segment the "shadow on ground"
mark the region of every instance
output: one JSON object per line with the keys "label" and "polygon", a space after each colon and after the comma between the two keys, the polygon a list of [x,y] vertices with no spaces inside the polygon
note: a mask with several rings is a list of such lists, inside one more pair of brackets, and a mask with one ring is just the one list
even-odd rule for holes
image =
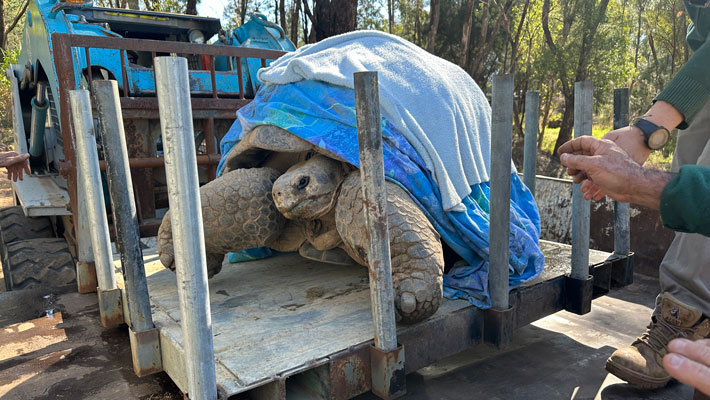
{"label": "shadow on ground", "polygon": [[95,398],[100,399],[151,399],[156,400],[183,399],[182,395],[165,373],[139,379],[133,372],[127,327],[105,329],[100,325],[98,308],[95,294],[83,295],[71,292],[74,288],[63,291],[48,293],[40,290],[0,293],[0,388],[0,398],[24,400],[75,399]]}

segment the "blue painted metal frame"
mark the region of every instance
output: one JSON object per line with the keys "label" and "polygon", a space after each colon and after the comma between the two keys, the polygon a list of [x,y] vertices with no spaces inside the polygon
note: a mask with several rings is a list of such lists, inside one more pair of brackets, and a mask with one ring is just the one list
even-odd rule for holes
{"label": "blue painted metal frame", "polygon": [[[42,70],[46,76],[52,93],[59,94],[59,87],[51,35],[57,33],[102,37],[122,37],[98,24],[89,24],[82,21],[81,17],[60,9],[58,0],[31,0],[28,9],[22,48],[18,60],[18,66],[31,65],[35,75]],[[88,88],[84,72],[89,64],[93,67],[100,67],[108,71],[123,90],[125,83],[121,65],[125,66],[129,94],[135,96],[155,95],[155,82],[152,68],[137,67],[129,64],[127,56],[118,50],[110,49],[92,48],[87,51],[72,47],[71,53],[76,88]],[[231,30],[222,38],[225,42],[215,44],[290,51],[295,50],[294,46],[286,37],[280,27],[267,21],[263,15],[253,14],[251,20],[235,30]],[[230,60],[226,57],[215,57],[215,61],[217,94],[238,96],[240,92],[238,70],[235,60]],[[244,86],[244,91],[247,96],[253,95],[259,85],[256,75],[258,69],[271,62],[258,59],[239,59]],[[190,71],[191,91],[195,94],[212,94],[212,83],[210,71]],[[60,103],[56,95],[55,101],[57,112],[61,114]],[[91,3],[79,4],[79,8],[91,8]],[[19,79],[24,71],[17,71]]]}

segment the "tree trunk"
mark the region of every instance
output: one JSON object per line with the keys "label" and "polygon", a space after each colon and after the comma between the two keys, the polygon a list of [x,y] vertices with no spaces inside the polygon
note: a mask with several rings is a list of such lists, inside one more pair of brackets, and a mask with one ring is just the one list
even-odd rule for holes
{"label": "tree trunk", "polygon": [[388,0],[388,30],[390,34],[393,32],[394,18],[394,0]]}
{"label": "tree trunk", "polygon": [[527,25],[528,21],[527,16],[528,8],[531,0],[526,0],[526,2],[521,15],[518,27],[516,31],[515,37],[512,42],[511,47],[511,64],[510,71],[511,73],[515,72],[516,68],[518,55],[518,51],[523,25]]}
{"label": "tree trunk", "polygon": [[248,3],[248,0],[241,0],[240,17],[240,25],[243,25],[245,22],[246,15]]}
{"label": "tree trunk", "polygon": [[570,140],[573,129],[574,123],[574,96],[573,91],[570,96],[565,95],[564,101],[565,107],[563,115],[562,122],[558,136],[554,148],[552,156],[555,158],[558,158],[557,151],[560,146]]}
{"label": "tree trunk", "polygon": [[[574,74],[571,78],[567,76],[567,63],[569,57],[565,57],[564,52],[560,51],[553,39],[549,27],[550,0],[544,0],[542,10],[542,24],[545,40],[553,55],[558,72],[558,77],[561,81],[565,107],[561,128],[553,152],[553,157],[557,158],[557,151],[560,146],[571,138],[571,134],[573,127],[573,115],[574,101],[573,84],[577,81],[582,81],[586,79],[595,36],[598,27],[605,17],[609,0],[601,0],[597,8],[596,2],[589,1],[578,3],[574,2],[572,8],[568,2],[563,3],[563,33],[571,31],[572,25],[578,16],[582,22],[582,38],[580,47],[577,51],[578,57]],[[577,9],[574,5],[579,5],[582,9]]]}
{"label": "tree trunk", "polygon": [[285,34],[286,31],[287,33],[287,25],[285,7],[285,0],[279,0],[279,12],[280,24]]}
{"label": "tree trunk", "polygon": [[318,41],[339,34],[356,30],[357,6],[357,0],[315,0],[314,13],[315,21],[312,29],[315,33],[315,40]]}
{"label": "tree trunk", "polygon": [[419,46],[421,46],[421,30],[420,13],[422,9],[422,0],[416,0],[415,3],[415,43]]}
{"label": "tree trunk", "polygon": [[5,0],[0,0],[0,47],[2,51],[0,51],[0,63],[4,62],[5,52],[7,44],[7,35],[5,31]]}
{"label": "tree trunk", "polygon": [[459,66],[462,68],[466,68],[467,58],[468,54],[469,42],[471,31],[473,15],[474,0],[467,0],[465,12],[464,17],[464,22],[462,30],[461,43],[461,54],[459,60]]}
{"label": "tree trunk", "polygon": [[[197,0],[187,0],[185,14],[192,15],[197,15],[197,10],[196,8]],[[130,3],[131,0],[129,0]]]}
{"label": "tree trunk", "polygon": [[298,37],[299,17],[301,9],[301,0],[294,0],[294,10],[292,16],[290,37],[292,42],[297,46],[298,41]]}
{"label": "tree trunk", "polygon": [[433,54],[435,45],[440,15],[440,0],[431,0],[430,7],[430,28],[428,36],[426,50]]}
{"label": "tree trunk", "polygon": [[127,7],[130,8],[128,9],[139,10],[139,1],[137,0],[128,0],[127,3]]}
{"label": "tree trunk", "polygon": [[545,136],[545,128],[547,128],[547,123],[550,119],[550,107],[552,104],[552,95],[555,91],[555,82],[554,79],[550,85],[549,85],[545,94],[545,105],[542,112],[542,125],[540,128],[540,134],[537,138],[537,148],[538,150],[542,149],[542,143]]}

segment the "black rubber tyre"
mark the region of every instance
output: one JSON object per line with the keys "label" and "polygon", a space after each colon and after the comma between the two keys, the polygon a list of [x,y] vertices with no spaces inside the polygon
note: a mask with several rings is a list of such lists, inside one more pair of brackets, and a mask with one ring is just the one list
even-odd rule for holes
{"label": "black rubber tyre", "polygon": [[3,244],[7,244],[22,240],[56,237],[55,236],[51,220],[47,217],[26,217],[23,212],[21,207],[17,206],[13,206],[0,209],[0,238]]}
{"label": "black rubber tyre", "polygon": [[2,261],[5,285],[7,291],[20,289],[58,287],[76,283],[76,276],[74,262],[65,239],[59,238],[43,238],[18,241],[4,244],[2,255]]}

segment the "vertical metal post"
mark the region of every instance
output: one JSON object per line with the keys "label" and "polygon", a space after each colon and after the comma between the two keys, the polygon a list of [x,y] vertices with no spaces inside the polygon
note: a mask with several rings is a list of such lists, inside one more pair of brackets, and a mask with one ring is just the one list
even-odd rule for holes
{"label": "vertical metal post", "polygon": [[[627,256],[630,252],[630,207],[628,203],[620,203],[614,200],[614,252],[616,255]],[[613,129],[618,129],[627,126],[629,122],[629,88],[614,89],[614,116]]]}
{"label": "vertical metal post", "polygon": [[77,246],[76,263],[77,289],[79,293],[89,293],[101,290],[98,282],[93,252],[91,227],[86,196],[86,191],[83,187],[82,176],[84,173],[81,166],[77,170],[77,180],[78,184],[77,197],[77,217],[75,221],[75,230]]}
{"label": "vertical metal post", "polygon": [[125,285],[125,291],[129,314],[130,327],[135,332],[141,332],[154,328],[141,247],[139,230],[128,159],[122,114],[120,106],[117,82],[112,80],[99,80],[92,83],[99,121],[99,130],[104,148],[107,177],[111,201],[114,224],[117,232],[116,240],[119,246]]}
{"label": "vertical metal post", "polygon": [[492,84],[492,105],[490,189],[489,258],[489,288],[492,308],[498,310],[505,310],[509,308],[509,269],[510,199],[512,143],[513,91],[514,78],[513,74],[494,76]]}
{"label": "vertical metal post", "polygon": [[525,110],[525,122],[524,145],[523,179],[525,184],[534,196],[535,192],[536,168],[537,145],[539,125],[539,91],[529,91],[526,93]]}
{"label": "vertical metal post", "polygon": [[207,399],[213,400],[217,398],[212,329],[207,278],[206,258],[194,138],[187,60],[179,57],[155,57],[155,68],[160,119],[164,148],[173,236],[175,243],[175,257],[187,375],[190,398],[194,400]]}
{"label": "vertical metal post", "polygon": [[370,234],[370,245],[368,255],[370,267],[370,289],[375,330],[375,344],[380,350],[389,351],[396,349],[397,345],[389,239],[386,209],[386,198],[379,99],[377,72],[359,72],[354,74],[354,87],[355,91],[359,149],[360,155],[363,199],[369,206],[365,208],[365,218]]}
{"label": "vertical metal post", "polygon": [[[90,232],[97,278],[99,289],[104,290],[116,289],[116,285],[109,233],[100,174],[89,91],[83,90],[71,90],[69,94],[76,140],[76,146],[79,176],[80,180],[78,191],[82,193],[85,201],[85,208],[88,218],[81,222],[80,228],[88,227]],[[80,256],[86,257],[86,246],[82,243]]]}
{"label": "vertical metal post", "polygon": [[372,389],[373,393],[384,399],[393,399],[406,393],[405,385],[404,350],[397,342],[388,224],[387,217],[387,202],[384,169],[379,94],[377,72],[354,72],[354,83],[360,164],[360,170],[364,207],[364,215],[370,238],[368,253],[371,302],[376,344],[370,350]]}
{"label": "vertical metal post", "polygon": [[[590,215],[590,200],[585,200],[581,188],[581,184],[573,184],[572,211],[572,231],[571,278],[579,280],[586,280],[589,275],[589,237]],[[593,85],[591,81],[575,82],[574,103],[574,136],[579,137],[592,134],[593,100]]]}

